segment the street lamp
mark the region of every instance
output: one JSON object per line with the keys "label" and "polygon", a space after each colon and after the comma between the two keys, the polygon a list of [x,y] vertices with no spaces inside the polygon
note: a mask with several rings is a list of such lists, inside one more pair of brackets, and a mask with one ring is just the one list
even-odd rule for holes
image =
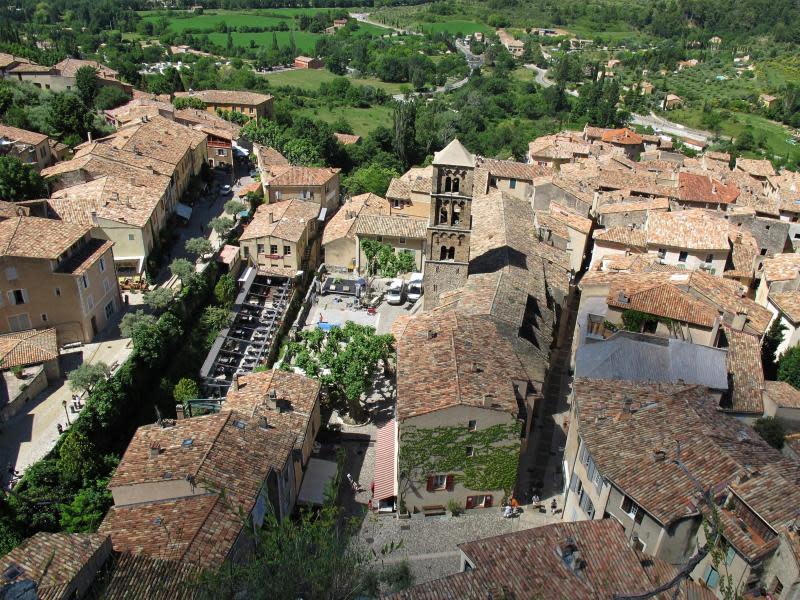
{"label": "street lamp", "polygon": [[71,422],[69,416],[69,414],[67,408],[67,402],[64,398],[64,400],[62,400],[62,405],[64,409],[66,417],[67,417],[68,424],[71,426]]}

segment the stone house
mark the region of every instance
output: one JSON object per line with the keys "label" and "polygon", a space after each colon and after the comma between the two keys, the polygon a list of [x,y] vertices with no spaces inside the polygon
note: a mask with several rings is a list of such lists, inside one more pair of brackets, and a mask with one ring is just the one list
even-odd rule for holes
{"label": "stone house", "polygon": [[4,284],[0,301],[0,333],[16,332],[38,328],[56,328],[59,345],[76,342],[90,342],[122,306],[112,252],[112,242],[91,237],[91,227],[52,219],[22,216],[0,220],[0,235],[5,241],[0,260]]}
{"label": "stone house", "polygon": [[56,160],[52,153],[50,140],[48,136],[38,133],[0,124],[0,155],[9,155],[17,158],[23,163],[32,166],[36,171],[40,171],[51,164]]}
{"label": "stone house", "polygon": [[320,207],[316,203],[295,199],[288,199],[269,204],[260,205],[240,236],[240,250],[243,261],[249,260],[256,265],[263,268],[279,268],[292,273],[313,269],[318,262],[319,246],[317,232],[320,225]]}
{"label": "stone house", "polygon": [[263,94],[247,91],[223,90],[200,90],[188,92],[175,92],[175,98],[190,97],[199,99],[206,104],[206,110],[215,115],[218,110],[232,112],[239,112],[256,121],[263,119],[271,119],[273,115],[273,95]]}
{"label": "stone house", "polygon": [[355,270],[357,266],[356,227],[359,217],[363,214],[389,215],[391,210],[389,201],[371,193],[367,193],[349,198],[330,220],[326,223],[321,242],[324,255],[323,261],[327,267],[335,269]]}
{"label": "stone house", "polygon": [[360,273],[366,273],[368,269],[367,259],[362,247],[363,240],[371,240],[390,245],[395,253],[408,252],[414,256],[415,271],[421,272],[425,261],[426,235],[426,220],[417,218],[367,213],[359,215],[355,224],[356,254],[356,271]]}
{"label": "stone house", "polygon": [[283,200],[296,199],[317,204],[321,208],[326,210],[326,219],[333,214],[339,205],[339,168],[325,168],[283,165],[285,166],[273,166],[268,174],[262,173],[262,181],[265,197],[269,204]]}
{"label": "stone house", "polygon": [[6,77],[30,83],[38,88],[56,92],[61,92],[76,89],[76,74],[79,69],[86,66],[94,68],[97,73],[97,81],[100,86],[109,86],[116,87],[130,95],[134,87],[119,80],[119,73],[108,67],[95,61],[67,58],[50,67],[44,66],[30,62],[22,63],[9,70]]}
{"label": "stone house", "polygon": [[386,193],[386,197],[391,206],[391,214],[399,216],[405,216],[423,218],[428,218],[430,213],[433,166],[427,167],[413,167],[400,177],[392,179]]}

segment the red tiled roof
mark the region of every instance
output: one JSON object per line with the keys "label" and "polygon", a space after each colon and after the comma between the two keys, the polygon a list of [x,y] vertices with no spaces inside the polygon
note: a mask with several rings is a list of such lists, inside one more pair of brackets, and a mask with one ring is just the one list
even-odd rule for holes
{"label": "red tiled roof", "polygon": [[739,187],[732,183],[726,184],[710,176],[686,172],[679,172],[678,177],[678,197],[681,201],[704,203],[730,204],[736,200],[740,193]]}
{"label": "red tiled roof", "polygon": [[602,134],[601,138],[603,142],[615,144],[628,145],[639,145],[643,143],[642,137],[638,134],[627,128],[622,128],[620,129],[615,129],[605,130]]}
{"label": "red tiled roof", "polygon": [[56,330],[55,328],[40,330],[28,330],[0,335],[0,367],[4,370],[10,369],[16,366],[25,366],[57,359],[59,355]]}

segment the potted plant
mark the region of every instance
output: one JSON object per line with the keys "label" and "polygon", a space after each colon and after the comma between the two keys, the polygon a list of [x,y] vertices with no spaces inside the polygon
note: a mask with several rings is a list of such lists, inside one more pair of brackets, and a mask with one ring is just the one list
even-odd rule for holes
{"label": "potted plant", "polygon": [[22,366],[17,365],[17,366],[12,367],[11,370],[12,374],[18,379],[23,379],[24,377],[24,370]]}
{"label": "potted plant", "polygon": [[403,519],[410,519],[410,515],[406,505],[404,499],[400,498],[399,505],[398,518]]}
{"label": "potted plant", "polygon": [[448,503],[448,508],[450,512],[452,517],[456,517],[463,513],[464,511],[463,507],[455,500],[450,500]]}

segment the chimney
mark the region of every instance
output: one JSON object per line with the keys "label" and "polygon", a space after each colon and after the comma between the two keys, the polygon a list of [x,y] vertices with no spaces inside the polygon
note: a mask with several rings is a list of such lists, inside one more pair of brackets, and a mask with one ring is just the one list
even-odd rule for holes
{"label": "chimney", "polygon": [[268,222],[269,224],[273,224],[274,222],[274,214],[271,210],[269,213],[268,211]]}
{"label": "chimney", "polygon": [[438,334],[439,333],[433,330],[428,330],[427,334],[427,338],[430,340],[431,339],[435,339],[437,336]]}
{"label": "chimney", "polygon": [[746,308],[736,312],[731,325],[734,330],[739,331],[743,331],[747,320],[747,312]]}
{"label": "chimney", "polygon": [[89,143],[92,143],[93,139],[92,138],[92,133],[90,130],[87,134],[87,138]]}
{"label": "chimney", "polygon": [[178,404],[177,403],[175,409],[176,411],[176,420],[181,420],[185,418],[185,411],[184,407],[182,403]]}
{"label": "chimney", "polygon": [[263,415],[259,417],[259,427],[263,429],[268,429],[268,421],[266,416]]}
{"label": "chimney", "polygon": [[666,458],[666,451],[662,449],[657,449],[653,451],[653,461],[657,463],[660,462],[664,462]]}
{"label": "chimney", "polygon": [[622,290],[618,294],[618,302],[621,304],[628,304],[630,301],[629,296],[628,298]]}
{"label": "chimney", "polygon": [[233,376],[231,384],[231,390],[235,392],[239,390],[239,376],[236,372]]}
{"label": "chimney", "polygon": [[277,410],[277,390],[273,389],[270,389],[267,397],[266,404],[267,407],[272,410]]}
{"label": "chimney", "polygon": [[150,458],[157,458],[161,452],[161,448],[159,443],[157,442],[153,442],[155,443],[152,443],[149,450],[149,454]]}

